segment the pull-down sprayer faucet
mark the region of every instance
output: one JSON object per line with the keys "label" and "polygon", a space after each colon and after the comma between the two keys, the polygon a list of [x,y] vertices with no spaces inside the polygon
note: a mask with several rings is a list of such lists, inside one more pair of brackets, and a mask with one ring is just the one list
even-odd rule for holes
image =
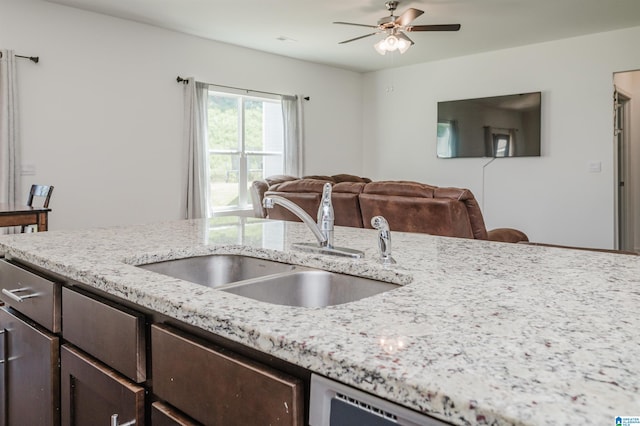
{"label": "pull-down sprayer faucet", "polygon": [[376,216],[372,218],[371,223],[372,227],[379,231],[378,238],[378,244],[380,257],[380,261],[384,264],[395,264],[396,262],[393,258],[391,254],[391,238],[390,229],[388,223],[384,217],[380,216]]}

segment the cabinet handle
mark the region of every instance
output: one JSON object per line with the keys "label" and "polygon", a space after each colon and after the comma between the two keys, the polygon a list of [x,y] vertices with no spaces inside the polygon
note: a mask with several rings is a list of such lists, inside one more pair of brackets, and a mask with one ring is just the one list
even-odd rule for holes
{"label": "cabinet handle", "polygon": [[2,359],[0,359],[0,364],[5,364],[6,356],[5,350],[6,344],[5,337],[6,329],[2,329],[1,331],[0,329],[0,339],[2,342],[2,349],[1,353]]}
{"label": "cabinet handle", "polygon": [[35,297],[36,297],[40,294],[36,293],[29,294],[22,296],[21,296],[15,293],[17,293],[28,291],[31,289],[24,287],[26,288],[21,288],[12,290],[8,290],[4,288],[2,289],[2,293],[4,294],[13,300],[18,302],[22,302],[27,299]]}
{"label": "cabinet handle", "polygon": [[0,385],[1,402],[3,411],[6,414],[2,416],[2,426],[7,426],[7,398],[6,392],[7,382],[6,373],[7,365],[6,361],[7,357],[7,331],[4,327],[0,332],[0,341],[2,344],[1,356],[2,356],[1,364],[2,376],[2,385]]}
{"label": "cabinet handle", "polygon": [[118,414],[113,414],[111,417],[111,421],[110,426],[130,426],[135,425],[136,421],[134,420],[121,424],[118,421]]}

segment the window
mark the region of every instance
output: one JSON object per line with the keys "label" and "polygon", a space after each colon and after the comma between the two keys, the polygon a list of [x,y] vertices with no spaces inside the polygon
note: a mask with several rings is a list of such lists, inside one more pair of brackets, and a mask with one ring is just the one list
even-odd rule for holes
{"label": "window", "polygon": [[442,120],[437,122],[437,158],[453,158],[457,152],[457,124],[455,120]]}
{"label": "window", "polygon": [[249,187],[252,181],[276,174],[283,174],[284,166],[284,136],[282,107],[280,98],[248,96],[209,90],[207,107],[208,125],[208,142],[210,213],[224,211],[245,210],[250,208]]}

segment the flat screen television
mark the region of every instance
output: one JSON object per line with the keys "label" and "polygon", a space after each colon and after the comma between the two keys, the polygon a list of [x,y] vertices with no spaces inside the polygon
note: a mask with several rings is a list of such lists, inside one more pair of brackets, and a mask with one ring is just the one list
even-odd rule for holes
{"label": "flat screen television", "polygon": [[527,93],[472,99],[438,102],[437,145],[437,157],[442,158],[475,157],[506,157],[541,156],[541,92]]}

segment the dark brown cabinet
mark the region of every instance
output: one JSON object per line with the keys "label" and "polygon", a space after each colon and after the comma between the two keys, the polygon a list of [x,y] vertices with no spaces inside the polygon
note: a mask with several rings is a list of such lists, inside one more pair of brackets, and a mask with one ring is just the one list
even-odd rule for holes
{"label": "dark brown cabinet", "polygon": [[144,425],[144,388],[123,378],[115,371],[70,346],[66,344],[61,347],[61,382],[62,424],[84,426],[101,424],[108,425]]}
{"label": "dark brown cabinet", "polygon": [[60,298],[61,284],[5,260],[0,260],[0,298],[8,305],[0,309],[0,376],[0,393],[3,397],[0,401],[0,421],[4,425],[16,426],[46,425],[59,425],[59,338],[56,333],[60,331]]}
{"label": "dark brown cabinet", "polygon": [[34,324],[26,318],[8,308],[0,308],[0,386],[2,390],[2,400],[0,400],[0,424],[14,426],[28,426],[37,425],[46,426],[59,424],[59,371],[58,367],[59,351],[59,338]]}
{"label": "dark brown cabinet", "polygon": [[19,262],[0,260],[0,296],[10,307],[0,308],[0,426],[65,425],[145,425],[145,389],[133,382],[145,383],[146,379],[145,317],[134,311],[63,286],[60,282]]}
{"label": "dark brown cabinet", "polygon": [[65,343],[61,349],[61,408],[63,425],[90,425],[99,424],[122,425],[143,425],[145,421],[145,388],[136,383],[144,383],[146,379],[146,364],[145,317],[138,312],[73,288],[63,287],[62,292],[62,304],[63,308],[62,335]]}

